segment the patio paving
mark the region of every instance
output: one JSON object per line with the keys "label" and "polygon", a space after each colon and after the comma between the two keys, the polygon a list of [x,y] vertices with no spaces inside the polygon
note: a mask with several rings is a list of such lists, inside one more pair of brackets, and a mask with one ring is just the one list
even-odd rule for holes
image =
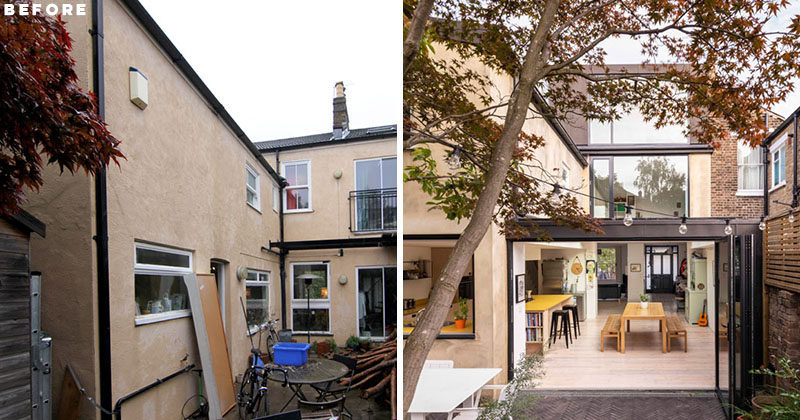
{"label": "patio paving", "polygon": [[[540,380],[537,390],[683,390],[691,391],[713,390],[715,386],[715,367],[714,334],[712,328],[688,325],[680,314],[688,333],[688,352],[684,352],[683,339],[673,339],[671,352],[664,354],[661,347],[661,334],[656,321],[631,321],[631,333],[626,333],[626,354],[617,352],[614,339],[606,338],[604,352],[600,352],[600,333],[608,314],[623,312],[625,302],[601,301],[598,305],[599,313],[596,319],[587,320],[580,325],[582,334],[566,349],[563,338],[546,352],[544,359],[545,377]],[[663,301],[665,313],[669,315],[675,313],[674,301],[670,295],[654,295],[654,300]]]}
{"label": "patio paving", "polygon": [[675,419],[725,420],[723,409],[714,393],[620,393],[610,392],[580,393],[564,392],[542,393],[533,392],[540,396],[534,408],[529,411],[530,418],[543,420],[574,419],[613,419],[617,420]]}

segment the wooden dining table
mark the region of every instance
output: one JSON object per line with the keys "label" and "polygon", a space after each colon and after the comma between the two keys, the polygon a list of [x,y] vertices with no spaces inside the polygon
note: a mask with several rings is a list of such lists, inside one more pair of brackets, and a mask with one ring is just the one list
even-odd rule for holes
{"label": "wooden dining table", "polygon": [[630,331],[630,320],[659,320],[659,330],[662,336],[662,352],[667,353],[666,324],[666,317],[664,312],[662,303],[658,302],[650,302],[646,308],[642,308],[639,302],[627,303],[620,320],[620,349],[621,353],[625,353],[625,334],[626,326],[629,333]]}

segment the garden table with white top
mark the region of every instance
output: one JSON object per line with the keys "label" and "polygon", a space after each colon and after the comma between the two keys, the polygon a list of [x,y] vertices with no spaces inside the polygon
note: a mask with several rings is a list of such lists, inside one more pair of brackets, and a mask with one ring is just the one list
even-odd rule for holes
{"label": "garden table with white top", "polygon": [[411,420],[422,420],[427,413],[450,413],[463,403],[467,406],[473,406],[479,402],[473,401],[475,394],[497,375],[503,369],[497,368],[424,368],[421,373],[414,396],[408,411]]}

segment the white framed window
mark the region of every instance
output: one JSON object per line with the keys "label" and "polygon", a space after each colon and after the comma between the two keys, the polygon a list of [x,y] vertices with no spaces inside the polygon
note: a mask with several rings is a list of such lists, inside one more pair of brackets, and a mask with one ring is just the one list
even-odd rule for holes
{"label": "white framed window", "polygon": [[561,166],[560,177],[561,186],[567,189],[571,189],[570,182],[570,170],[566,163],[562,162]]}
{"label": "white framed window", "polygon": [[374,158],[354,161],[355,177],[355,190],[352,195],[355,202],[354,210],[355,232],[364,232],[397,230],[397,157]]}
{"label": "white framed window", "polygon": [[272,208],[275,213],[279,213],[279,207],[280,203],[279,202],[279,196],[280,192],[278,186],[273,185],[272,194]]}
{"label": "white framed window", "polygon": [[589,144],[652,144],[675,143],[689,143],[688,139],[684,131],[687,124],[670,124],[657,129],[652,121],[646,121],[639,109],[634,109],[619,119],[609,123],[604,123],[594,120],[589,120]]}
{"label": "white framed window", "polygon": [[763,166],[761,148],[753,148],[743,143],[739,143],[737,148],[738,176],[738,186],[737,195],[751,196],[755,196],[763,194],[764,169]]}
{"label": "white framed window", "polygon": [[270,273],[267,271],[248,269],[248,274],[245,282],[246,320],[251,335],[257,332],[269,322],[270,312]]}
{"label": "white framed window", "polygon": [[292,328],[294,332],[302,332],[331,333],[331,308],[329,290],[330,292],[330,264],[325,262],[303,262],[291,264],[292,294],[291,308]]}
{"label": "white framed window", "polygon": [[786,158],[785,154],[786,150],[786,142],[787,136],[783,136],[780,140],[770,147],[771,163],[771,168],[770,185],[771,189],[775,189],[785,185],[786,181],[785,166],[786,168]]}
{"label": "white framed window", "polygon": [[287,180],[287,185],[284,189],[284,212],[291,213],[312,211],[311,164],[308,159],[303,161],[285,162],[281,164],[281,170],[283,177]]}
{"label": "white framed window", "polygon": [[182,276],[192,272],[192,252],[167,247],[135,242],[134,246],[135,316],[135,325],[141,325],[190,316],[191,314],[187,289]]}
{"label": "white framed window", "polygon": [[260,205],[260,187],[259,185],[260,181],[258,173],[248,164],[246,164],[246,191],[247,189],[246,198],[246,202],[252,207],[259,211],[261,210]]}

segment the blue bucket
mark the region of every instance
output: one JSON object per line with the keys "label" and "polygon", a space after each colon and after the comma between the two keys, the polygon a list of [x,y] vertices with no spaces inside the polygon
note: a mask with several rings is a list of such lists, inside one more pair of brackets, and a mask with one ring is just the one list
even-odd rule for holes
{"label": "blue bucket", "polygon": [[285,343],[281,342],[273,346],[273,351],[274,363],[278,365],[301,366],[307,362],[308,352],[310,345],[305,343]]}

